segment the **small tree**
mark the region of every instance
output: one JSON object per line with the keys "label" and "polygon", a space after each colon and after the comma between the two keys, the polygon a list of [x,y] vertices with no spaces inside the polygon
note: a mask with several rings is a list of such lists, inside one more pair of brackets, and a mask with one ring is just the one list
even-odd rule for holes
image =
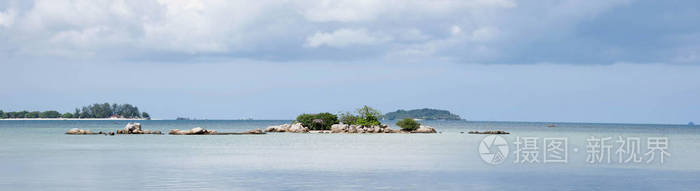
{"label": "small tree", "polygon": [[25,114],[24,118],[39,118],[39,116],[40,112],[38,111],[35,111],[26,113]]}
{"label": "small tree", "polygon": [[330,113],[324,112],[326,113],[310,114],[303,114],[299,115],[296,119],[296,122],[302,123],[302,125],[311,129],[312,130],[330,130],[331,126],[334,124],[338,123],[338,119],[336,115]]}
{"label": "small tree", "polygon": [[58,111],[50,110],[51,111],[46,111],[39,113],[39,118],[57,118],[61,116],[61,115]]}
{"label": "small tree", "polygon": [[14,118],[25,118],[26,116],[29,112],[25,110],[24,111],[20,111],[15,113]]}
{"label": "small tree", "polygon": [[378,119],[382,116],[381,112],[375,109],[365,105],[361,108],[357,109],[358,117],[355,123],[355,124],[363,126],[370,126],[379,125],[381,124]]}
{"label": "small tree", "polygon": [[414,119],[410,118],[406,118],[402,120],[401,120],[396,123],[402,130],[407,131],[412,131],[417,129],[420,127],[420,123],[416,122]]}
{"label": "small tree", "polygon": [[69,113],[71,112],[67,112],[63,114],[62,117],[63,118],[73,118],[73,114]]}
{"label": "small tree", "polygon": [[361,108],[357,109],[357,112],[360,118],[366,118],[364,119],[374,118],[378,119],[382,117],[382,116],[381,112],[377,110],[366,105],[365,105]]}
{"label": "small tree", "polygon": [[349,112],[344,112],[346,113],[340,113],[339,116],[339,121],[344,124],[348,124],[351,125],[356,124],[357,120],[358,120],[358,116],[354,115],[353,114]]}
{"label": "small tree", "polygon": [[142,112],[142,116],[143,118],[150,119],[150,115],[146,112]]}

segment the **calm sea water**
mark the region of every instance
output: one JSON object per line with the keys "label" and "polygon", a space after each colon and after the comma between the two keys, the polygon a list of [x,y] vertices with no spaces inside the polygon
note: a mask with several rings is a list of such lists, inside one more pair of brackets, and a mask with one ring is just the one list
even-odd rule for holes
{"label": "calm sea water", "polygon": [[[557,123],[557,127],[546,127],[546,123],[443,121],[421,121],[442,132],[438,134],[286,134],[206,136],[131,135],[105,136],[99,135],[79,136],[62,134],[71,128],[108,131],[123,128],[127,121],[0,121],[0,190],[603,190],[698,190],[700,186],[700,132],[697,127],[681,125],[656,125]],[[485,136],[465,134],[471,130],[506,130],[513,134],[501,136],[511,143],[518,137],[567,138],[568,164],[537,163],[516,165],[514,155],[508,156],[503,164],[493,165],[482,161],[478,149],[479,144]],[[666,137],[669,141],[668,153],[662,165],[658,159],[648,164],[593,164],[587,163],[587,138],[596,137],[639,137],[645,149],[648,137]],[[167,131],[171,129],[189,129],[197,126],[222,132],[246,130],[281,124],[289,121],[267,121],[203,120],[183,121],[141,121],[144,129]],[[515,144],[509,144],[511,153],[515,151]]]}

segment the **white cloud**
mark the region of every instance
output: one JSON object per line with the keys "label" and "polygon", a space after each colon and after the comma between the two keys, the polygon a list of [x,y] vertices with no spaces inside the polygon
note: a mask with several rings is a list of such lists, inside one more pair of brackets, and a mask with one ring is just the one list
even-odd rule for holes
{"label": "white cloud", "polygon": [[450,1],[401,0],[303,0],[300,1],[293,1],[302,15],[308,20],[314,22],[363,22],[387,19],[403,19],[406,14],[416,14],[425,16],[448,15],[465,10],[474,10],[498,8],[513,8],[518,6],[513,0],[472,0]]}
{"label": "white cloud", "polygon": [[430,39],[431,37],[420,30],[415,28],[411,28],[406,30],[400,31],[397,37],[399,40],[407,42],[420,42],[425,41]]}
{"label": "white cloud", "polygon": [[495,39],[499,32],[499,29],[492,27],[482,27],[472,31],[471,36],[472,34],[472,40],[477,41],[489,41]]}
{"label": "white cloud", "polygon": [[461,27],[457,26],[458,25],[453,25],[450,30],[450,32],[452,35],[456,35],[460,34],[462,30]]}
{"label": "white cloud", "polygon": [[[576,0],[562,1],[466,0],[461,1],[397,0],[293,0],[289,1],[261,0],[252,1],[246,0],[36,0],[32,2],[18,1],[24,6],[13,6],[0,12],[0,52],[0,56],[11,55],[17,58],[52,57],[58,48],[64,54],[89,52],[99,58],[150,59],[172,56],[178,57],[219,56],[224,58],[266,59],[288,60],[293,59],[337,59],[348,53],[359,59],[371,59],[397,55],[418,55],[426,60],[435,59],[467,60],[477,62],[516,60],[522,57],[537,58],[528,52],[537,49],[524,47],[548,47],[536,45],[545,42],[553,50],[567,50],[556,46],[578,47],[587,38],[579,38],[581,26],[614,9],[634,2],[628,0],[584,1]],[[632,46],[589,43],[591,50],[619,50],[619,55],[624,55]],[[676,60],[695,62],[697,51],[683,50]],[[673,43],[681,44],[667,49],[672,50],[697,44],[697,38]],[[344,48],[341,50],[320,48],[322,47]],[[377,48],[367,52],[367,45]],[[594,57],[600,52],[592,52],[590,57]],[[650,22],[649,26],[664,25]],[[668,60],[672,53],[664,53]],[[334,55],[328,57],[318,55]]]}
{"label": "white cloud", "polygon": [[390,40],[391,38],[379,35],[373,35],[368,33],[366,29],[339,29],[330,33],[318,32],[311,36],[307,37],[305,46],[314,48],[323,46],[336,47],[336,48],[345,47],[353,45],[371,45],[386,42]]}
{"label": "white cloud", "polygon": [[508,0],[476,0],[475,2],[478,4],[486,5],[490,5],[507,8],[512,8],[517,7],[517,5],[514,1]]}
{"label": "white cloud", "polygon": [[0,26],[5,27],[9,27],[13,25],[15,20],[16,14],[17,14],[15,10],[13,9],[8,9],[8,10],[0,12]]}
{"label": "white cloud", "polygon": [[373,20],[377,14],[387,7],[383,5],[386,2],[373,0],[322,0],[318,1],[308,1],[301,3],[302,8],[301,12],[304,16],[307,19],[314,22],[327,22],[331,21],[350,22],[355,22]]}

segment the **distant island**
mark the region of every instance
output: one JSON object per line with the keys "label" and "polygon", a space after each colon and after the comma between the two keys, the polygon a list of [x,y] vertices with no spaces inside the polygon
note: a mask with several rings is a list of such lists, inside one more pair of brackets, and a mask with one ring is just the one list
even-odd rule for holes
{"label": "distant island", "polygon": [[383,116],[385,120],[390,120],[410,118],[414,119],[433,120],[461,120],[460,115],[453,114],[446,110],[442,110],[425,108],[424,109],[404,110],[400,109],[394,112],[387,113]]}
{"label": "distant island", "polygon": [[0,119],[150,119],[150,115],[148,113],[139,111],[138,107],[128,104],[118,104],[102,103],[104,104],[95,103],[95,104],[82,107],[83,108],[76,108],[74,112],[61,113],[55,110],[43,111],[23,111],[5,112],[0,109]]}

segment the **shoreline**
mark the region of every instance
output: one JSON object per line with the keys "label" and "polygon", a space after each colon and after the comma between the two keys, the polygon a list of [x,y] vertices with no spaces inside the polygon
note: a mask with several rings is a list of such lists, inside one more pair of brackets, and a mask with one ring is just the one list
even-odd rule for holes
{"label": "shoreline", "polygon": [[158,119],[135,118],[8,118],[6,119],[0,119],[0,121],[2,120],[15,121],[25,121],[23,120],[30,121],[34,121],[32,120],[41,121],[49,121],[53,120],[57,121],[72,120],[80,121],[87,120],[104,121],[111,120],[119,121],[138,120],[160,120]]}

